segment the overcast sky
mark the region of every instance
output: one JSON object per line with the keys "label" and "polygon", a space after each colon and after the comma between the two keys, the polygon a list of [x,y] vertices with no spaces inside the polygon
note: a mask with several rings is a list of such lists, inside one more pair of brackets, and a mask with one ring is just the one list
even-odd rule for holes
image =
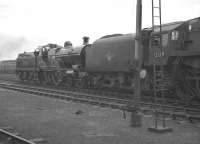
{"label": "overcast sky", "polygon": [[[29,51],[34,49],[36,45],[42,45],[48,42],[55,43],[63,45],[64,41],[69,40],[75,45],[81,44],[83,35],[91,37],[91,42],[104,35],[116,33],[135,33],[135,22],[136,0],[0,0],[0,51],[1,49],[0,59],[11,58],[15,58],[18,52]],[[200,17],[200,0],[162,0],[162,23],[184,20],[191,19],[191,18]],[[147,27],[151,26],[151,0],[143,0],[143,27]],[[13,44],[9,46],[10,53],[13,49],[14,53],[6,54],[2,53],[2,48],[8,45],[7,44],[4,39],[13,39]],[[23,44],[16,48],[12,48],[16,41],[18,45],[18,40],[22,40]],[[3,42],[1,37],[4,37]]]}

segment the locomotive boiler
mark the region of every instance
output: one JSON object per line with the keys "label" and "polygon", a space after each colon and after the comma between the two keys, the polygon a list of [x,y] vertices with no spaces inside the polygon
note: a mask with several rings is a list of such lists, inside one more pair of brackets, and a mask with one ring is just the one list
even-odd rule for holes
{"label": "locomotive boiler", "polygon": [[[107,90],[115,91],[132,92],[135,84],[135,74],[136,63],[134,59],[135,34],[116,34],[114,35],[108,35],[96,40],[93,44],[88,44],[88,38],[85,36],[83,45],[74,48],[70,42],[66,42],[64,47],[53,45],[49,45],[43,46],[36,51],[30,54],[24,53],[19,55],[17,59],[17,74],[21,80],[32,80],[47,84],[64,85],[70,87],[87,88]],[[142,30],[142,51],[143,58],[142,69],[145,69],[146,77],[142,81],[142,89],[149,93],[153,93],[153,65],[162,65],[164,68],[164,79],[161,80],[162,85],[166,95],[170,97],[172,96],[187,102],[200,97],[200,18],[196,18],[187,21],[175,22],[162,25],[162,39],[157,38],[160,29],[155,27],[154,31],[150,28],[146,28]],[[162,42],[162,51],[159,46],[160,39]]]}

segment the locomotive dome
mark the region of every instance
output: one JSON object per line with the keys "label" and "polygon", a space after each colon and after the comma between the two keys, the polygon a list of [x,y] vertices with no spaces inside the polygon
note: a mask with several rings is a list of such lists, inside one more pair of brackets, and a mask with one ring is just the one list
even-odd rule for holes
{"label": "locomotive dome", "polygon": [[66,48],[73,45],[72,44],[70,41],[69,41],[65,41],[64,46]]}

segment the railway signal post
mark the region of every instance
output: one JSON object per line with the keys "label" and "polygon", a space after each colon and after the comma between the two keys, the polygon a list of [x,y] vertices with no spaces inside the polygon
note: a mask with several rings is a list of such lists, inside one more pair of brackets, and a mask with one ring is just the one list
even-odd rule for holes
{"label": "railway signal post", "polygon": [[[162,112],[161,116],[158,115],[160,115],[157,109],[158,108],[155,108],[154,113],[154,122],[153,126],[148,128],[149,131],[160,133],[169,132],[173,131],[172,130],[172,128],[166,126],[165,117],[164,110],[165,112],[164,106],[163,108],[162,104],[164,105],[165,96],[164,91],[166,89],[165,86],[166,85],[164,81],[164,66],[158,63],[157,65],[158,60],[159,61],[163,61],[162,60],[164,56],[163,52],[162,39],[162,32],[161,13],[161,0],[152,0],[152,30],[151,39],[153,40],[157,38],[159,38],[158,45],[159,50],[160,50],[162,55],[158,58],[155,57],[154,60],[154,68],[153,72],[154,78],[154,100],[156,104],[157,102],[157,98],[160,96],[162,99],[161,108],[162,106]],[[154,34],[156,27],[158,30],[158,34]],[[155,47],[154,45],[151,45],[151,49]],[[160,120],[161,122],[161,124],[157,124],[159,123]]]}
{"label": "railway signal post", "polygon": [[134,104],[135,108],[131,113],[131,126],[135,127],[140,126],[142,126],[142,116],[139,111],[140,110],[140,106],[141,88],[140,76],[142,61],[142,54],[141,37],[141,33],[142,15],[142,0],[137,0],[136,17],[136,30],[135,47],[135,58],[134,56],[136,63],[136,70],[135,79],[134,96]]}

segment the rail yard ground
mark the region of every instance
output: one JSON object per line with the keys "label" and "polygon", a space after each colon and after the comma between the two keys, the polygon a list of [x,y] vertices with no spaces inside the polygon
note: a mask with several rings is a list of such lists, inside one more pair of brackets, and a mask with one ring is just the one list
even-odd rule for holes
{"label": "rail yard ground", "polygon": [[49,98],[36,96],[34,95],[21,93],[0,88],[0,127],[11,127],[17,131],[21,136],[28,139],[41,138],[51,144],[65,144],[63,143],[72,144],[199,144],[200,140],[200,125],[197,123],[193,124],[187,123],[180,123],[180,121],[171,120],[167,121],[168,126],[173,128],[173,133],[158,134],[152,133],[146,130],[152,125],[152,117],[143,117],[143,126],[136,128],[130,127],[129,118],[129,114],[127,114],[127,119],[123,119],[121,111],[107,108],[102,108],[95,106],[77,103],[68,102]]}

